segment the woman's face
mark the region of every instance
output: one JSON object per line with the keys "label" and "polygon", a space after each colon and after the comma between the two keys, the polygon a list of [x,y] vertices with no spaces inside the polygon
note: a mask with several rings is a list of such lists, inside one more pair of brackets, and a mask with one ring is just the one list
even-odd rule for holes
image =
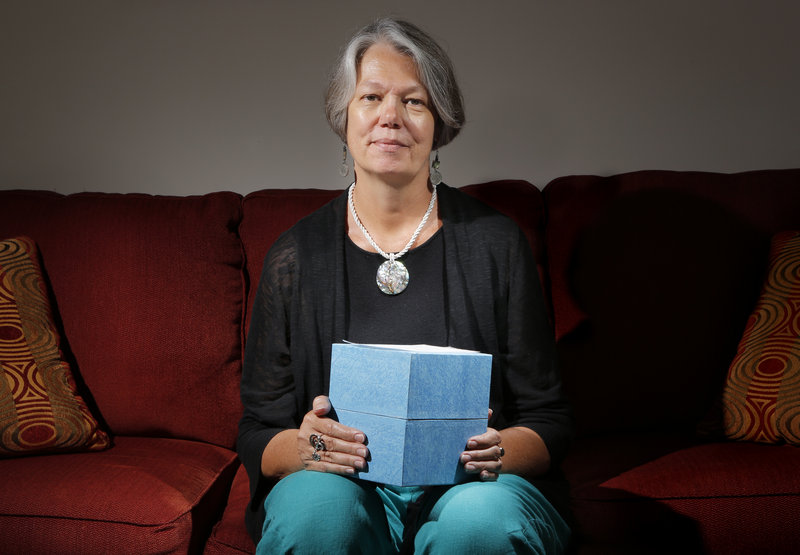
{"label": "woman's face", "polygon": [[416,66],[410,57],[400,53],[390,45],[379,43],[370,47],[363,56],[359,67],[355,93],[348,107],[347,140],[358,177],[371,176],[398,183],[408,182],[416,178],[428,178],[428,160],[432,148],[435,120],[426,89],[419,80]]}

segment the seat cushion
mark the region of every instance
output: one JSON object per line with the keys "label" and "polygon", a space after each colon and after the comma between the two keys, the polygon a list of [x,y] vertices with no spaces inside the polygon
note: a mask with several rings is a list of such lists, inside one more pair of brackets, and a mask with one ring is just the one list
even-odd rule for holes
{"label": "seat cushion", "polygon": [[61,318],[61,335],[73,359],[69,361],[89,407],[113,435],[166,436],[206,441],[233,448],[241,408],[238,388],[241,369],[243,297],[243,254],[237,231],[241,213],[241,197],[233,193],[216,193],[192,197],[169,197],[134,194],[87,193],[67,195],[38,191],[0,191],[0,237],[28,236],[37,243],[54,299],[54,310]]}
{"label": "seat cushion", "polygon": [[117,437],[112,448],[103,452],[53,455],[0,460],[0,533],[5,553],[176,553],[199,552],[224,501],[238,463],[235,453],[224,448],[187,440]]}
{"label": "seat cushion", "polygon": [[745,443],[692,443],[677,436],[646,436],[627,435],[579,441],[564,467],[572,486],[574,509],[579,522],[583,542],[590,545],[623,546],[631,550],[657,545],[680,552],[746,553],[751,552],[789,553],[800,541],[800,449],[787,445],[780,446]]}

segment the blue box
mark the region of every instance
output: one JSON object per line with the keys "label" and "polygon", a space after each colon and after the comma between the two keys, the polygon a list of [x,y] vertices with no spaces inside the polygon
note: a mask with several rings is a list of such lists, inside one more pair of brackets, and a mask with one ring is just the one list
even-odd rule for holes
{"label": "blue box", "polygon": [[468,438],[485,432],[487,428],[492,355],[456,349],[420,345],[410,346],[347,344],[333,344],[329,396],[337,419],[345,425],[360,429],[366,434],[370,453],[368,468],[357,473],[357,477],[370,481],[400,486],[452,484],[464,481],[467,477],[459,460]]}

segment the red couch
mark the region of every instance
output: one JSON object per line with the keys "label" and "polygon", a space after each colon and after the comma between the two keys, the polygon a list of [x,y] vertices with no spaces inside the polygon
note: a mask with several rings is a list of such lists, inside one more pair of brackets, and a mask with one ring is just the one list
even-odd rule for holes
{"label": "red couch", "polygon": [[[579,552],[711,552],[715,553],[790,552],[800,540],[800,449],[790,446],[735,442],[697,433],[698,423],[711,422],[725,375],[762,281],[769,236],[779,230],[800,228],[800,169],[726,174],[647,171],[606,178],[582,176],[556,179],[542,191],[523,182],[505,181],[466,187],[468,191],[517,219],[531,240],[549,297],[567,391],[574,403],[578,436],[564,467],[572,486]],[[86,193],[66,196],[42,191],[0,191],[0,240],[24,234],[36,240],[67,359],[90,409],[113,438],[113,447],[101,452],[42,455],[0,459],[0,544],[4,553],[51,553],[163,552],[250,553],[254,548],[242,524],[248,496],[247,480],[233,450],[240,410],[238,387],[250,305],[266,250],[281,231],[340,192],[310,189],[261,191],[244,196],[225,192],[186,198]]]}

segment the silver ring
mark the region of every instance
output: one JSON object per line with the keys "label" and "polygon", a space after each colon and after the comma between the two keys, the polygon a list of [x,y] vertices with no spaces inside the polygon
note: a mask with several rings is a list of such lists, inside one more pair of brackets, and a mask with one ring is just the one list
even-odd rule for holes
{"label": "silver ring", "polygon": [[314,450],[312,454],[312,459],[316,462],[320,462],[321,458],[320,451],[327,451],[327,448],[325,444],[321,435],[311,434],[309,437],[309,443],[313,446]]}
{"label": "silver ring", "polygon": [[327,451],[326,445],[321,435],[311,434],[309,437],[310,444],[314,447],[315,451]]}

